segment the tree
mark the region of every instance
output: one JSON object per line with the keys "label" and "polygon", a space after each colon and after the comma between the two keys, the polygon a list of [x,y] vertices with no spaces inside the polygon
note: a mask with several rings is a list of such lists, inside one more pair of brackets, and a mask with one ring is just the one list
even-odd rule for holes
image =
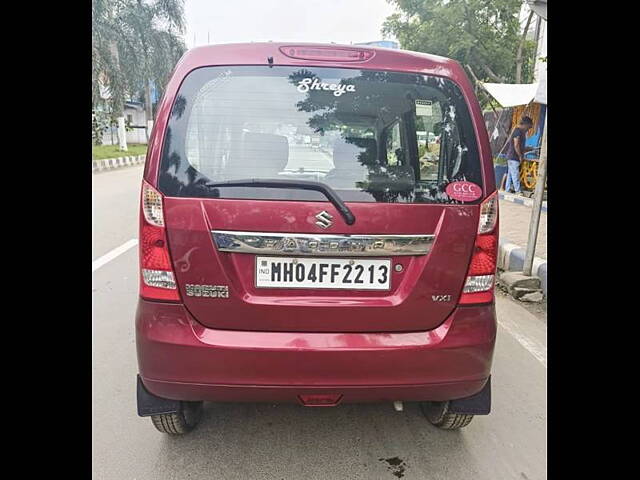
{"label": "tree", "polygon": [[[122,116],[125,98],[128,85],[119,61],[118,43],[120,39],[116,25],[115,17],[122,1],[114,0],[93,0],[92,7],[92,101],[94,108],[106,102],[114,117]],[[101,95],[100,85],[108,88],[111,97],[105,102]]]}
{"label": "tree", "polygon": [[406,49],[439,55],[451,58],[472,69],[482,81],[489,81],[501,83],[516,81],[516,60],[518,49],[521,43],[522,75],[524,79],[531,78],[533,70],[533,42],[521,38],[519,15],[522,4],[522,0],[387,0],[400,10],[386,19],[382,30],[384,35],[392,34],[399,40],[402,47]]}
{"label": "tree", "polygon": [[184,0],[92,0],[92,56],[93,102],[95,107],[102,102],[99,91],[99,84],[107,86],[110,92],[110,97],[106,102],[114,118],[122,125],[124,102],[127,97],[142,97],[148,122],[153,119],[151,89],[153,84],[160,96],[174,66],[186,49],[180,34],[184,31]]}
{"label": "tree", "polygon": [[121,39],[119,50],[122,61],[122,69],[132,92],[142,92],[144,99],[147,121],[153,118],[151,91],[152,84],[160,91],[165,85],[174,66],[186,49],[184,43],[179,35],[184,32],[184,0],[129,0],[124,2],[116,18],[118,31]]}
{"label": "tree", "polygon": [[102,139],[105,132],[109,127],[110,122],[105,112],[97,111],[92,111],[92,139],[95,145],[102,145]]}

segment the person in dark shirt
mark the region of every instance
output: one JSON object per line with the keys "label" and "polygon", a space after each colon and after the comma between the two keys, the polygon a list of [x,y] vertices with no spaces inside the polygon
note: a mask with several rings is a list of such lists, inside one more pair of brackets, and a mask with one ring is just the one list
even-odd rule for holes
{"label": "person in dark shirt", "polygon": [[506,155],[508,169],[505,190],[509,192],[512,186],[516,194],[522,194],[519,177],[520,175],[520,162],[524,160],[524,153],[528,150],[525,146],[526,136],[526,132],[533,126],[533,122],[531,118],[527,116],[523,116],[517,126],[509,137]]}

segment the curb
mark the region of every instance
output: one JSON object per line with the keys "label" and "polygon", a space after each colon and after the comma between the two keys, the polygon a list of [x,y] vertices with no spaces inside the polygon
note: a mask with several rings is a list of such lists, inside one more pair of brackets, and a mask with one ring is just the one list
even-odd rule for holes
{"label": "curb", "polygon": [[[533,207],[533,199],[520,196],[508,193],[499,192],[499,198],[503,200],[511,202],[517,204],[524,205],[529,207]],[[543,201],[541,210],[544,212],[547,212],[547,201]]]}
{"label": "curb", "polygon": [[[522,271],[525,254],[525,249],[516,244],[512,243],[505,239],[499,241],[499,247],[497,267],[506,271]],[[547,260],[539,257],[534,257],[532,271],[532,275],[539,277],[541,281],[541,287],[544,295],[547,296]]]}
{"label": "curb", "polygon": [[115,158],[96,160],[92,160],[92,173],[94,173],[116,169],[135,165],[144,163],[145,161],[146,155],[140,155],[136,156],[128,156]]}

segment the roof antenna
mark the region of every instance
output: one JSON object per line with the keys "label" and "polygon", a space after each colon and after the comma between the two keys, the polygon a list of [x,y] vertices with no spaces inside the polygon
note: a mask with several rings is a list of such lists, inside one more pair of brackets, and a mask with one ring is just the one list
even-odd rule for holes
{"label": "roof antenna", "polygon": [[268,63],[270,68],[273,67],[273,63],[274,61],[272,56],[269,56],[267,59]]}

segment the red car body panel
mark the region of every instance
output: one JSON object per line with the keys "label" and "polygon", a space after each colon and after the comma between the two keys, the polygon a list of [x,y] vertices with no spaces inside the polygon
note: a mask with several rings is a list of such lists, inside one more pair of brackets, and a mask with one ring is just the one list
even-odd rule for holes
{"label": "red car body panel", "polygon": [[[157,396],[180,400],[245,401],[297,401],[299,395],[314,393],[342,394],[341,401],[444,400],[469,396],[482,389],[490,373],[496,327],[494,304],[458,306],[478,227],[480,205],[403,204],[346,202],[358,220],[353,226],[346,225],[330,202],[180,198],[164,197],[164,211],[168,243],[182,303],[140,300],[135,318],[140,375],[147,389]],[[314,216],[322,208],[337,218],[331,234],[433,234],[437,237],[428,255],[391,257],[392,265],[402,264],[403,272],[392,271],[390,291],[256,289],[253,282],[255,255],[219,252],[212,241],[211,230],[299,233],[318,233]],[[495,191],[491,152],[481,110],[466,74],[457,62],[441,57],[406,51],[364,48],[375,53],[369,60],[360,62],[313,61],[290,58],[280,52],[281,43],[256,43],[201,47],[189,50],[177,65],[160,104],[149,144],[144,178],[152,187],[157,187],[163,140],[171,109],[183,79],[193,70],[204,66],[265,65],[271,56],[274,66],[309,66],[382,70],[443,76],[458,84],[472,117],[482,170],[484,199]],[[229,285],[229,298],[212,304],[211,299],[185,296],[185,283]],[[433,302],[431,297],[445,293],[452,295],[448,302]]]}
{"label": "red car body panel", "polygon": [[209,329],[197,322],[182,305],[151,302],[140,299],[136,319],[136,333],[140,374],[147,389],[158,396],[180,400],[297,402],[299,395],[314,393],[341,394],[343,402],[401,400],[445,400],[470,396],[483,387],[490,373],[496,330],[494,305],[458,307],[448,319],[437,328],[429,331],[394,333],[319,333],[297,332],[255,332]]}
{"label": "red car body panel", "polygon": [[[218,252],[211,238],[211,230],[228,230],[297,233],[317,231],[314,214],[323,208],[338,219],[339,215],[331,203],[308,202],[260,201],[221,199],[166,198],[165,205],[168,239],[174,264],[174,269],[183,300],[191,313],[203,325],[214,328],[253,330],[330,332],[353,331],[365,332],[429,330],[441,324],[454,309],[464,283],[478,222],[478,206],[450,206],[409,204],[347,203],[358,220],[352,227],[337,221],[330,233],[375,234],[436,234],[436,239],[429,255],[391,257],[394,265],[403,265],[403,272],[391,272],[391,291],[379,291],[288,289],[261,289],[254,286],[254,255]],[[229,285],[230,298],[216,304],[214,311],[210,297],[186,297],[183,285],[196,284]],[[432,302],[431,295],[452,294],[449,302]],[[332,310],[339,309],[339,315],[332,315]]]}

